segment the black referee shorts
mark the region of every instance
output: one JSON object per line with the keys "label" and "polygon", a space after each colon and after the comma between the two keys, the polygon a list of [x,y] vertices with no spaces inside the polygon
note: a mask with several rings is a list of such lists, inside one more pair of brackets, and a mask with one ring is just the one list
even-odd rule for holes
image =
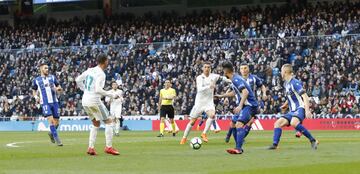
{"label": "black referee shorts", "polygon": [[172,105],[162,105],[160,111],[160,118],[168,116],[168,118],[174,118],[174,109]]}

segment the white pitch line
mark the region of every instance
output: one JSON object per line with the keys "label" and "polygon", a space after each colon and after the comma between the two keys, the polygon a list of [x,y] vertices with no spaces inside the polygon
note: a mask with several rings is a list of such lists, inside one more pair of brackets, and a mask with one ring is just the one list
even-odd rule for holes
{"label": "white pitch line", "polygon": [[12,142],[14,143],[10,143],[6,144],[7,147],[14,148],[21,147],[16,144],[22,144],[26,142]]}

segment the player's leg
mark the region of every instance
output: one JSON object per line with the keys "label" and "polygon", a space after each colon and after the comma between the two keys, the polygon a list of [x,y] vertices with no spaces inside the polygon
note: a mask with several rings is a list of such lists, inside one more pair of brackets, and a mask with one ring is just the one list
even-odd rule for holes
{"label": "player's leg", "polygon": [[318,142],[305,127],[301,124],[305,117],[305,113],[304,109],[299,109],[296,116],[294,115],[292,118],[290,123],[297,131],[301,132],[304,136],[308,138],[311,144],[311,146],[315,151],[317,148]]}
{"label": "player's leg", "polygon": [[160,113],[160,134],[156,137],[162,137],[164,136],[165,122],[166,114],[165,107],[163,106],[161,106]]}
{"label": "player's leg", "polygon": [[197,119],[198,118],[191,118],[185,129],[183,136],[180,142],[180,144],[185,144],[187,140],[187,138],[191,130]]}
{"label": "player's leg", "polygon": [[170,121],[172,129],[173,136],[177,136],[175,135],[179,132],[176,130],[176,124],[174,118],[175,115],[173,106],[170,106],[169,108],[168,117]]}
{"label": "player's leg", "polygon": [[233,149],[228,149],[227,152],[231,154],[241,154],[243,153],[243,149],[242,148],[246,132],[245,131],[244,126],[250,121],[252,113],[252,108],[249,106],[244,106],[239,115],[236,125],[236,147]]}
{"label": "player's leg", "polygon": [[190,118],[191,118],[185,129],[184,134],[180,142],[180,144],[185,144],[188,136],[191,130],[191,129],[202,112],[201,108],[200,108],[196,106],[194,106],[191,111],[190,114]]}
{"label": "player's leg", "polygon": [[292,116],[290,114],[286,114],[285,116],[278,119],[274,124],[274,128],[273,143],[268,149],[271,150],[277,149],[279,144],[282,133],[282,127],[289,125],[289,120],[290,120]]}
{"label": "player's leg", "polygon": [[201,118],[199,122],[199,124],[198,124],[196,129],[197,129],[199,132],[200,128],[205,121],[205,119]]}
{"label": "player's leg", "polygon": [[59,119],[58,109],[58,105],[54,104],[45,105],[49,108],[46,108],[49,110],[48,114],[52,114],[47,117],[49,124],[50,131],[55,142],[58,146],[63,146],[63,145],[58,135],[57,128],[58,122],[54,119]]}
{"label": "player's leg", "polygon": [[112,120],[109,116],[109,113],[107,109],[103,103],[101,103],[98,107],[100,111],[100,119],[104,121],[105,125],[105,134],[106,146],[104,150],[105,152],[106,153],[114,155],[119,155],[119,152],[115,149],[114,149],[112,145],[114,127],[113,118]]}
{"label": "player's leg", "polygon": [[225,138],[225,143],[229,143],[231,135],[233,135],[235,143],[236,141],[236,125],[235,127],[238,117],[239,116],[235,115],[231,117],[233,118],[232,119],[230,123],[229,129]]}
{"label": "player's leg", "polygon": [[254,118],[252,117],[249,122],[249,124],[248,122],[245,126],[244,124],[245,135],[245,139],[249,133],[251,129],[251,126],[254,121]]}
{"label": "player's leg", "polygon": [[89,140],[89,144],[87,152],[87,154],[92,155],[97,155],[96,151],[95,150],[95,144],[98,130],[99,130],[100,125],[100,121],[98,117],[96,115],[98,111],[96,106],[83,106],[84,109],[86,113],[89,117],[92,122],[92,126],[93,125],[90,129]]}
{"label": "player's leg", "polygon": [[205,123],[205,127],[201,135],[202,139],[204,142],[208,142],[208,140],[207,135],[206,135],[215,118],[215,108],[211,107],[211,109],[207,110],[206,111],[206,115],[207,113],[208,117]]}
{"label": "player's leg", "polygon": [[115,136],[119,136],[120,130],[120,120],[119,120],[121,116],[121,110],[118,110],[114,112],[114,130]]}
{"label": "player's leg", "polygon": [[212,123],[212,128],[213,126],[214,133],[219,133],[221,131],[220,128],[218,128],[216,121],[216,116]]}

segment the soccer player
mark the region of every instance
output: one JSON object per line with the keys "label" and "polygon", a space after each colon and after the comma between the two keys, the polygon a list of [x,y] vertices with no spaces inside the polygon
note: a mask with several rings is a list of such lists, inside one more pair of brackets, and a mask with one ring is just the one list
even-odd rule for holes
{"label": "soccer player", "polygon": [[224,74],[227,78],[231,79],[233,84],[232,87],[232,91],[222,95],[218,95],[219,98],[227,97],[231,97],[236,96],[236,102],[237,106],[233,111],[235,115],[233,117],[233,121],[236,121],[236,129],[235,133],[236,141],[236,147],[232,149],[228,149],[227,152],[231,154],[242,154],[243,152],[242,146],[244,138],[246,134],[244,127],[250,121],[251,117],[257,113],[258,105],[255,95],[250,87],[245,80],[239,75],[234,73],[234,69],[231,62],[224,62],[222,66],[223,68]]}
{"label": "soccer player", "polygon": [[311,134],[302,124],[302,123],[305,118],[311,118],[311,113],[309,107],[309,98],[302,86],[302,82],[298,80],[293,77],[293,69],[291,64],[284,64],[281,69],[281,76],[285,83],[284,82],[285,93],[287,100],[281,107],[282,109],[287,108],[290,104],[290,111],[282,117],[277,120],[274,125],[274,131],[273,144],[269,148],[269,150],[273,150],[278,148],[278,146],[282,132],[282,127],[291,125],[292,126],[310,140],[311,146],[316,151],[318,144],[318,142]]}
{"label": "soccer player", "polygon": [[[240,71],[241,75],[247,83],[250,86],[254,93],[255,95],[257,89],[261,89],[262,95],[262,100],[266,100],[267,99],[266,92],[267,90],[264,84],[263,85],[263,80],[258,77],[258,76],[251,74],[249,68],[248,64],[244,63],[240,65]],[[230,127],[226,136],[225,141],[227,143],[228,143],[232,134],[236,131],[235,124],[236,124],[235,120],[233,120],[235,121],[230,123]],[[256,115],[252,115],[250,120],[249,123],[244,126],[245,132],[246,130],[245,139],[249,133],[251,129],[251,125],[252,125],[256,118]]]}
{"label": "soccer player", "polygon": [[50,74],[49,73],[49,68],[46,61],[42,59],[39,62],[40,76],[36,77],[33,81],[32,90],[33,88],[33,97],[35,98],[36,102],[41,104],[43,114],[47,119],[49,123],[50,131],[48,134],[52,143],[55,143],[59,146],[63,146],[63,145],[58,135],[57,130],[59,123],[59,105],[57,97],[57,92],[61,92],[62,89],[55,76]]}
{"label": "soccer player", "polygon": [[94,147],[98,130],[100,126],[100,121],[103,121],[105,124],[105,132],[106,146],[104,150],[106,153],[114,155],[119,155],[119,153],[116,149],[112,147],[113,131],[113,121],[109,116],[109,112],[101,100],[101,97],[106,96],[117,99],[119,97],[110,91],[106,91],[103,89],[105,84],[105,80],[106,76],[104,72],[108,65],[109,60],[105,54],[100,54],[97,59],[98,65],[92,68],[89,68],[79,76],[75,79],[78,86],[84,93],[82,99],[82,104],[84,109],[89,116],[92,121],[93,125],[90,131],[89,141],[89,145],[87,153],[90,155],[97,155]]}
{"label": "soccer player", "polygon": [[158,106],[159,106],[158,110],[160,114],[160,133],[157,137],[164,137],[165,123],[166,115],[169,119],[172,127],[172,129],[173,136],[176,136],[177,133],[174,119],[175,112],[174,114],[173,100],[174,100],[176,96],[176,92],[175,89],[171,88],[171,84],[170,80],[166,80],[164,86],[166,87],[160,90],[160,96]]}
{"label": "soccer player", "polygon": [[207,138],[206,134],[215,118],[214,92],[215,86],[216,83],[219,79],[228,83],[231,83],[231,81],[225,77],[219,76],[221,75],[211,73],[211,64],[208,62],[203,63],[202,71],[203,71],[201,75],[197,76],[196,81],[197,95],[196,93],[195,104],[190,113],[191,119],[186,128],[182,139],[181,140],[180,144],[185,144],[187,140],[187,137],[192,127],[196,121],[199,116],[204,112],[208,115],[208,119],[206,121],[205,127],[201,135],[204,142],[208,142],[208,138]]}
{"label": "soccer player", "polygon": [[115,136],[119,136],[120,126],[120,120],[119,120],[121,116],[122,107],[123,95],[123,91],[120,89],[118,89],[118,85],[116,81],[113,81],[112,84],[112,89],[109,91],[119,97],[116,99],[107,97],[108,100],[110,100],[110,114],[113,118],[115,123],[115,128],[114,130]]}

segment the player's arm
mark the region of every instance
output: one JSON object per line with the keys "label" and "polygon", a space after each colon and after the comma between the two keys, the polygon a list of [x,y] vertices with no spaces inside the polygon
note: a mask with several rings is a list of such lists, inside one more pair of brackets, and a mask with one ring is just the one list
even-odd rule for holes
{"label": "player's arm", "polygon": [[32,90],[32,94],[35,99],[36,102],[39,103],[39,98],[38,87],[36,83],[36,82],[35,78],[33,81]]}
{"label": "player's arm", "polygon": [[224,76],[220,76],[219,74],[218,80],[219,79],[224,82],[228,84],[231,84],[232,82],[232,81]]}
{"label": "player's arm", "polygon": [[87,75],[87,71],[84,72],[75,79],[77,85],[83,92],[85,88],[84,80],[85,81]]}
{"label": "player's arm", "polygon": [[98,80],[95,81],[95,93],[97,93],[103,96],[108,96],[112,98],[116,98],[118,96],[112,93],[110,92],[112,91],[106,91],[103,89],[105,85],[105,75],[100,75],[102,76],[99,76]]}
{"label": "player's arm", "polygon": [[262,96],[262,100],[265,100],[263,101],[267,100],[267,94],[266,96],[267,90],[267,89],[265,85],[263,85],[261,86]]}
{"label": "player's arm", "polygon": [[53,75],[55,87],[55,90],[59,93],[63,92],[63,90],[61,86],[57,80],[58,79],[54,76]]}
{"label": "player's arm", "polygon": [[163,99],[161,89],[160,91],[160,95],[159,93],[160,97],[159,95],[158,108],[158,113],[160,113],[161,106],[162,102]]}
{"label": "player's arm", "polygon": [[305,114],[306,118],[311,118],[312,116],[310,109],[310,105],[309,98],[307,94],[308,93],[304,93],[300,96],[302,96],[304,103],[305,110]]}
{"label": "player's arm", "polygon": [[228,91],[224,94],[216,95],[214,97],[218,98],[222,98],[233,97],[235,96],[235,92],[232,90],[231,89],[227,90]]}
{"label": "player's arm", "polygon": [[288,100],[286,100],[284,104],[281,106],[280,105],[280,109],[284,110],[288,108]]}
{"label": "player's arm", "polygon": [[241,99],[239,105],[234,109],[234,113],[239,113],[242,109],[249,94],[249,91],[244,87],[245,88],[240,89],[242,88],[238,89],[241,90]]}
{"label": "player's arm", "polygon": [[311,118],[312,116],[310,109],[310,105],[309,98],[307,94],[303,88],[302,83],[299,81],[295,81],[297,82],[293,83],[293,87],[296,92],[302,97],[304,104],[305,114],[306,118]]}
{"label": "player's arm", "polygon": [[261,88],[262,96],[262,100],[265,100],[263,101],[267,100],[267,94],[266,96],[267,89],[265,85],[264,84],[263,80],[257,76],[255,74],[256,84],[257,88]]}

